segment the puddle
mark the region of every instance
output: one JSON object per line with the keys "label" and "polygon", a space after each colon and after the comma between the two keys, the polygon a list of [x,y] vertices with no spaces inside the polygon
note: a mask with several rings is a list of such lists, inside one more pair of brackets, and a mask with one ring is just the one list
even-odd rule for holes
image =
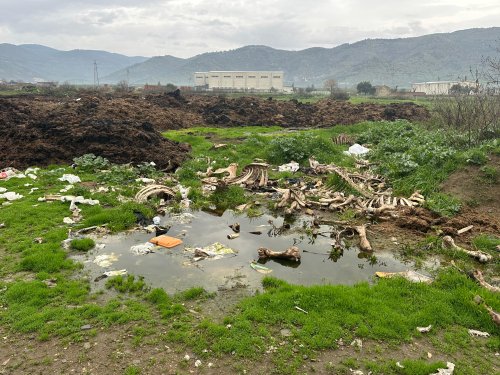
{"label": "puddle", "polygon": [[[353,284],[357,282],[373,280],[375,271],[397,272],[407,270],[412,267],[393,257],[396,247],[373,252],[376,257],[367,257],[354,247],[345,252],[334,261],[329,258],[331,238],[319,235],[315,238],[309,237],[300,230],[304,223],[310,223],[311,217],[301,217],[290,223],[291,228],[278,235],[274,235],[270,219],[276,227],[281,227],[285,219],[266,215],[255,218],[250,218],[227,211],[220,217],[201,212],[193,212],[190,223],[167,216],[162,219],[162,225],[173,225],[167,235],[182,238],[183,244],[171,249],[156,247],[153,253],[142,255],[134,255],[129,247],[147,242],[154,234],[139,232],[115,235],[97,239],[98,243],[106,244],[104,248],[97,249],[75,258],[83,263],[92,280],[106,271],[125,269],[131,274],[144,276],[145,280],[154,287],[161,287],[171,294],[195,286],[201,286],[210,291],[241,286],[245,286],[253,289],[261,289],[261,281],[264,276],[250,267],[251,260],[258,260],[257,248],[265,247],[278,251],[282,251],[293,245],[298,246],[302,254],[301,263],[269,260],[264,265],[272,270],[270,275],[295,284],[309,285],[316,284]],[[230,255],[218,260],[205,259],[198,262],[192,262],[193,254],[183,249],[187,247],[203,247],[218,242],[237,251],[237,255]],[[103,268],[92,262],[96,257],[111,254],[117,258],[110,266]],[[240,236],[232,240],[227,239],[227,235],[233,233],[228,226],[238,221],[241,226]],[[106,280],[92,283],[94,287],[102,287]],[[329,230],[329,226],[322,226],[320,232]],[[262,231],[261,235],[249,234],[253,231]]]}

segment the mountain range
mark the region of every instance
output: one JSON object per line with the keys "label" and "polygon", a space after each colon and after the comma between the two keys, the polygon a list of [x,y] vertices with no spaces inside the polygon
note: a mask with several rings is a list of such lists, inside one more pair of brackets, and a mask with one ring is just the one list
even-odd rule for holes
{"label": "mountain range", "polygon": [[298,86],[322,85],[325,80],[335,78],[341,86],[353,86],[364,79],[375,84],[386,84],[390,86],[409,87],[412,82],[446,80],[471,77],[471,70],[480,69],[483,58],[499,53],[494,49],[500,47],[500,27],[488,28],[463,30],[450,33],[431,34],[418,37],[391,39],[369,39],[350,44],[345,44],[332,48],[321,48],[317,47],[296,51],[281,50],[265,46],[253,45],[227,51],[205,53],[185,59],[167,55],[149,58],[140,56],[132,57],[101,51],[78,50],[62,51],[39,45],[24,45],[0,44],[0,79],[31,81],[37,79],[76,83],[92,83],[94,78],[94,60],[97,65],[101,82],[114,83],[125,80],[131,85],[165,83],[173,83],[179,85],[191,85],[193,73],[197,71],[222,70],[284,70],[286,83]]}

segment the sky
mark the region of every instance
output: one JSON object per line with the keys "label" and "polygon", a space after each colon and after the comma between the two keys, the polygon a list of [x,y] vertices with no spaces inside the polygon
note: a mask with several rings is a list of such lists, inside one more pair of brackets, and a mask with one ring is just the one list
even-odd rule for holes
{"label": "sky", "polygon": [[24,44],[29,43],[41,44],[61,50],[82,49],[104,50],[132,56],[154,56],[171,55],[179,57],[190,57],[201,53],[227,50],[249,45],[265,45],[280,49],[297,50],[312,47],[331,47],[370,38],[391,38],[408,37],[440,32],[448,32],[470,28],[500,26],[500,0],[379,0],[307,0],[121,0],[0,0],[0,43]]}

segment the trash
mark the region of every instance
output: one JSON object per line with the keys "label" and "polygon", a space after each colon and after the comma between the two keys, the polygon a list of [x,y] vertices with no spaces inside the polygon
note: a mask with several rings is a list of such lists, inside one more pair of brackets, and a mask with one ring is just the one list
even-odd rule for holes
{"label": "trash", "polygon": [[230,225],[229,224],[229,228],[231,228],[235,233],[239,233],[240,231],[240,225],[239,223],[235,223]]}
{"label": "trash", "polygon": [[472,329],[469,329],[468,332],[471,336],[482,337],[489,337],[490,335],[489,333],[476,330]]}
{"label": "trash", "polygon": [[430,277],[424,275],[412,270],[408,270],[410,271],[396,272],[375,272],[375,275],[380,278],[402,277],[412,282],[419,282],[430,283],[434,280]]}
{"label": "trash", "polygon": [[126,269],[120,269],[122,270],[117,270],[107,271],[102,274],[106,276],[106,277],[110,277],[126,275],[127,273]]}
{"label": "trash", "polygon": [[345,154],[349,155],[358,156],[367,154],[367,153],[371,150],[359,144],[355,143],[354,145],[350,146],[348,150],[344,152]]}
{"label": "trash", "polygon": [[71,184],[70,185],[66,185],[64,188],[59,191],[59,192],[64,193],[65,193],[70,190],[75,186]]}
{"label": "trash", "polygon": [[291,172],[295,172],[299,170],[299,163],[298,163],[294,161],[289,162],[291,163],[281,165],[278,167],[278,171],[281,172],[287,172],[285,171]]}
{"label": "trash", "polygon": [[426,327],[417,327],[416,329],[421,333],[426,333],[430,332],[430,331],[432,327],[432,325],[430,325]]}
{"label": "trash", "polygon": [[302,312],[306,314],[308,314],[308,312],[298,306],[294,306],[295,309]]}
{"label": "trash", "polygon": [[97,257],[93,260],[93,264],[94,263],[101,267],[105,268],[109,267],[115,262],[119,259],[118,258],[115,254],[116,253],[112,253],[110,254],[103,254],[96,256]]}
{"label": "trash", "polygon": [[172,248],[181,244],[182,244],[182,240],[172,237],[164,235],[156,237],[155,237],[149,240],[149,242],[158,246],[160,246],[168,248]]}
{"label": "trash", "polygon": [[[0,179],[8,180],[13,177],[17,177],[21,178],[26,176],[20,173],[20,171],[14,168],[8,168],[1,171],[0,172]],[[18,176],[23,176],[21,177]]]}
{"label": "trash", "polygon": [[143,255],[154,252],[153,250],[155,246],[155,245],[149,242],[146,243],[132,246],[131,245],[130,251],[136,255]]}
{"label": "trash", "polygon": [[250,265],[253,269],[260,273],[264,274],[268,274],[272,272],[272,270],[255,262],[251,262]]}
{"label": "trash", "polygon": [[100,203],[99,200],[86,199],[82,196],[77,196],[67,195],[63,196],[59,194],[55,194],[53,195],[47,195],[43,197],[38,198],[39,203],[40,202],[45,202],[45,201],[49,202],[53,201],[70,202],[74,204],[78,203],[80,204],[97,205]]}
{"label": "trash", "polygon": [[402,365],[401,365],[399,361],[397,363],[396,361],[396,366],[400,368],[404,368],[402,369],[406,368]]}
{"label": "trash", "polygon": [[300,251],[297,246],[293,246],[282,252],[276,252],[266,248],[262,247],[258,249],[259,259],[263,259],[274,258],[292,260],[300,263],[301,256]]}
{"label": "trash", "polygon": [[232,234],[228,234],[227,237],[229,239],[235,239],[239,237],[240,236],[239,233],[234,233]]}
{"label": "trash", "polygon": [[248,233],[256,235],[260,235],[263,233],[260,231],[251,231]]}
{"label": "trash", "polygon": [[201,366],[202,363],[201,360],[200,361],[199,359],[195,361],[195,367],[197,367]]}
{"label": "trash", "polygon": [[161,217],[159,216],[154,216],[152,220],[154,225],[160,225],[161,221]]}
{"label": "trash", "polygon": [[3,193],[7,191],[7,189],[6,188],[0,187],[0,193]]}
{"label": "trash", "polygon": [[431,375],[453,375],[455,364],[451,363],[452,362],[447,362],[447,368],[445,369],[440,368],[439,367],[438,372],[430,374]]}
{"label": "trash", "polygon": [[3,228],[5,228],[6,224],[5,226],[5,223],[1,222],[3,223],[0,223],[0,229]]}
{"label": "trash", "polygon": [[238,252],[218,242],[215,242],[214,244],[200,248],[202,247],[190,248],[185,248],[185,250],[194,253],[194,261],[198,261],[206,258],[221,259],[224,255],[228,255],[237,253]]}
{"label": "trash", "polygon": [[89,330],[93,327],[89,324],[85,325],[81,326],[81,328],[79,329],[84,330]]}
{"label": "trash", "polygon": [[186,361],[189,361],[190,359],[190,357],[187,353],[184,357],[185,362]]}
{"label": "trash", "polygon": [[76,183],[81,182],[81,180],[78,176],[71,174],[62,174],[64,175],[60,178],[58,179],[61,181],[65,181],[71,184],[75,184]]}
{"label": "trash", "polygon": [[12,201],[20,199],[24,197],[23,195],[13,192],[6,192],[2,194],[0,194],[0,199],[7,199],[8,201]]}

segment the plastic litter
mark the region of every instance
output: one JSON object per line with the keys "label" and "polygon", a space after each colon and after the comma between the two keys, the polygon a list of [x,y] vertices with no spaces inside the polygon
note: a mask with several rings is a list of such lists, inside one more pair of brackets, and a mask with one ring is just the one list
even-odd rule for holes
{"label": "plastic litter", "polygon": [[151,243],[147,242],[147,243],[131,246],[130,251],[136,255],[144,255],[149,253],[153,253],[155,245]]}
{"label": "plastic litter", "polygon": [[253,263],[250,263],[251,268],[252,268],[256,271],[263,274],[268,274],[272,272],[272,270],[267,267],[264,266],[255,262],[251,262]]}
{"label": "plastic litter", "polygon": [[109,267],[115,262],[119,259],[118,258],[115,253],[110,253],[112,254],[103,254],[96,256],[97,257],[93,260],[93,264],[94,263],[101,267],[105,268]]}
{"label": "plastic litter", "polygon": [[60,178],[58,179],[61,181],[65,181],[71,184],[75,184],[76,183],[81,182],[81,180],[78,176],[71,174],[62,174],[64,175]]}
{"label": "plastic litter", "polygon": [[154,179],[146,178],[138,178],[134,181],[138,182],[149,183],[155,183],[155,180]]}
{"label": "plastic litter", "polygon": [[181,244],[182,244],[182,240],[172,237],[164,235],[163,235],[152,238],[148,241],[151,243],[160,246],[168,248],[172,248]]}
{"label": "plastic litter", "polygon": [[75,224],[75,221],[69,217],[64,217],[63,219],[63,223],[68,224],[68,225]]}
{"label": "plastic litter", "polygon": [[278,169],[279,172],[285,172],[287,171],[291,172],[295,172],[299,170],[299,163],[298,163],[294,161],[289,162],[291,163],[284,164],[279,166]]}
{"label": "plastic litter", "polygon": [[125,275],[127,274],[127,270],[125,269],[120,269],[122,270],[117,270],[107,271],[102,274],[106,276],[106,277],[110,277],[117,276]]}
{"label": "plastic litter", "polygon": [[189,248],[185,248],[186,251],[193,252],[194,256],[193,260],[196,261],[202,260],[208,258],[212,258],[212,260],[222,259],[226,255],[236,254],[237,251],[222,244],[216,241],[214,244],[203,247]]}
{"label": "plastic litter", "polygon": [[371,150],[361,145],[356,143],[356,144],[353,145],[349,147],[348,151],[345,151],[344,153],[349,155],[358,156],[367,154],[367,153]]}
{"label": "plastic litter", "polygon": [[7,191],[7,189],[6,188],[0,187],[0,193],[3,193]]}
{"label": "plastic litter", "polygon": [[156,225],[160,225],[161,221],[161,217],[157,216],[156,216],[151,220],[153,220],[153,224]]}
{"label": "plastic litter", "polygon": [[451,363],[452,362],[447,362],[447,368],[445,369],[440,368],[439,367],[438,372],[430,374],[431,375],[453,375],[455,364]]}
{"label": "plastic litter", "polygon": [[409,271],[397,272],[375,272],[375,275],[380,278],[385,278],[398,277],[396,276],[402,277],[412,282],[419,282],[430,283],[434,280],[432,278],[419,273],[412,270],[407,270]]}
{"label": "plastic litter", "polygon": [[18,199],[20,199],[24,197],[25,196],[12,191],[8,191],[8,192],[1,194],[0,195],[0,199],[7,199],[10,203],[10,201],[14,201]]}

